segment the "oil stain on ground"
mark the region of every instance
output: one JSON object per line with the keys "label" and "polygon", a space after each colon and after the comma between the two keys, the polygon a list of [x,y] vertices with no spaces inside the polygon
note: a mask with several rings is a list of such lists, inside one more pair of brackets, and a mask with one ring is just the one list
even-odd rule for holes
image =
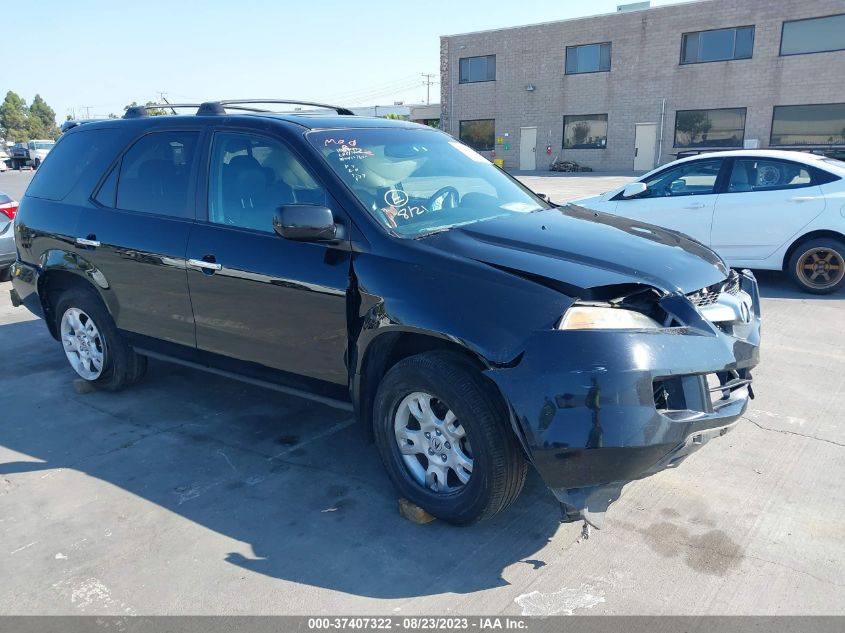
{"label": "oil stain on ground", "polygon": [[700,534],[694,534],[685,528],[664,520],[647,528],[625,522],[624,527],[642,534],[647,545],[655,552],[665,558],[682,558],[687,566],[700,573],[723,577],[740,566],[744,557],[744,549],[730,537],[728,533],[720,529],[712,529]]}

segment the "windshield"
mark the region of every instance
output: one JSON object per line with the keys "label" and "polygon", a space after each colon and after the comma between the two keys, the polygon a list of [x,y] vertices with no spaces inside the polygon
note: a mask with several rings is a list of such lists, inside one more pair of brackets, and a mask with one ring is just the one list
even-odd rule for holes
{"label": "windshield", "polygon": [[54,142],[36,142],[33,144],[35,150],[49,150],[53,148],[55,144]]}
{"label": "windshield", "polygon": [[443,133],[426,130],[398,129],[348,129],[312,132],[307,137],[380,225],[401,236],[412,237],[515,213],[526,213],[550,207],[548,205],[476,152]]}

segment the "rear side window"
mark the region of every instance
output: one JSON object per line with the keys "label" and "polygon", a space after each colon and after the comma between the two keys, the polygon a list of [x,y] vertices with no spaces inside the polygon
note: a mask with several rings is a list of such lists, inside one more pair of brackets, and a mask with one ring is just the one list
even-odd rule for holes
{"label": "rear side window", "polygon": [[96,129],[94,130],[80,131],[61,137],[37,171],[27,190],[27,196],[52,200],[61,200],[68,195],[81,176],[103,153],[108,151],[115,137],[116,129]]}
{"label": "rear side window", "polygon": [[123,157],[117,185],[116,205],[118,209],[166,215],[183,218],[193,218],[193,200],[189,193],[192,167],[195,161],[199,133],[192,131],[167,131],[148,134],[136,142]]}
{"label": "rear side window", "polygon": [[111,169],[109,174],[96,194],[95,199],[101,205],[109,207],[114,207],[115,203],[119,170],[119,165]]}
{"label": "rear side window", "polygon": [[814,183],[811,168],[800,164],[784,161],[760,159],[738,159],[734,161],[727,192],[733,193],[742,192],[790,189],[810,186]]}

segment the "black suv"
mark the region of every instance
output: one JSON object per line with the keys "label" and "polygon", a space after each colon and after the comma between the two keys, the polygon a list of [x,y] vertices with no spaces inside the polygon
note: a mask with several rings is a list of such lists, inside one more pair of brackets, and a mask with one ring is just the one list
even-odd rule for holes
{"label": "black suv", "polygon": [[300,113],[271,112],[250,101],[204,103],[190,115],[149,117],[142,108],[130,109],[124,119],[85,123],[65,132],[32,181],[17,213],[13,301],[41,314],[78,375],[110,391],[126,387],[142,378],[148,357],[163,358],[353,409],[365,437],[377,443],[386,468],[400,493],[439,518],[464,525],[500,512],[518,497],[531,462],[560,502],[563,521],[584,520],[597,527],[624,484],[676,464],[712,437],[726,433],[746,409],[759,343],[759,296],[752,273],[730,271],[710,249],[673,231],[569,205],[553,206],[448,134],[407,122],[360,117],[299,102]]}

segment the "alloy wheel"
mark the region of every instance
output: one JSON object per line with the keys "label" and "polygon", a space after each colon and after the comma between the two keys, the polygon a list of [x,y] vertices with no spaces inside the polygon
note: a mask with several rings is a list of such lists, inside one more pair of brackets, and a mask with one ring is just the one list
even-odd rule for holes
{"label": "alloy wheel", "polygon": [[69,362],[78,375],[86,380],[93,381],[101,376],[105,364],[106,348],[105,341],[94,322],[88,314],[78,308],[72,307],[66,310],[61,319],[60,332],[62,345]]}
{"label": "alloy wheel", "polygon": [[806,286],[817,289],[824,289],[836,286],[845,276],[845,265],[842,254],[833,249],[821,247],[808,250],[799,257],[796,264],[796,273],[799,278]]}
{"label": "alloy wheel", "polygon": [[464,428],[449,407],[435,397],[425,392],[414,392],[405,397],[400,403],[394,416],[394,435],[407,471],[418,484],[438,494],[447,494],[457,492],[467,485],[472,475],[473,465],[472,450]]}

